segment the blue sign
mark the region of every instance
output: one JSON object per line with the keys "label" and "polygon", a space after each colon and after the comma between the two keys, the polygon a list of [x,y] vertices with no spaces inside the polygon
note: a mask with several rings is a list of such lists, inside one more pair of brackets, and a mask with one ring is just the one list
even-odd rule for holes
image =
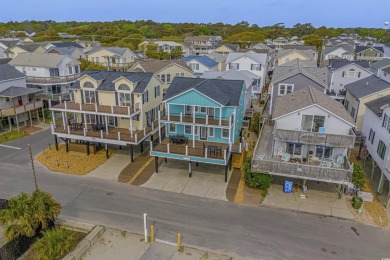
{"label": "blue sign", "polygon": [[292,181],[288,181],[286,180],[284,184],[284,192],[287,193],[291,193],[293,190],[293,183]]}

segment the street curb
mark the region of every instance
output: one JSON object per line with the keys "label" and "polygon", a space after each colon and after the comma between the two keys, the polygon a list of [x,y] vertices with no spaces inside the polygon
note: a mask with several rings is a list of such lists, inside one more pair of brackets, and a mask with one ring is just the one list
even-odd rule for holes
{"label": "street curb", "polygon": [[83,255],[87,252],[87,250],[91,248],[91,247],[103,234],[105,230],[106,229],[102,226],[95,226],[89,234],[77,245],[75,249],[63,258],[63,260],[77,260],[81,259]]}
{"label": "street curb", "polygon": [[87,223],[75,221],[60,218],[56,220],[56,222],[58,225],[65,226],[69,229],[76,231],[84,232],[88,233],[92,231],[94,229],[95,225]]}

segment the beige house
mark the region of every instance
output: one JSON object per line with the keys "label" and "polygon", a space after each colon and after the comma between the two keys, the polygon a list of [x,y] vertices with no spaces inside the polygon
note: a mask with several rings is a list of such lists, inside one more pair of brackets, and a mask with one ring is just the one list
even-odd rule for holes
{"label": "beige house", "polygon": [[137,57],[129,48],[117,47],[93,47],[87,56],[89,61],[99,64],[106,67],[110,70],[126,70],[130,68],[133,64]]}
{"label": "beige house", "polygon": [[239,48],[239,45],[237,44],[223,44],[219,46],[213,51],[216,53],[227,56],[230,53],[237,52]]}
{"label": "beige house", "polygon": [[27,44],[23,45],[16,45],[4,51],[5,57],[8,58],[12,58],[12,59],[19,55],[21,53],[29,52],[34,53],[45,53],[46,51],[46,50],[43,46],[36,44]]}
{"label": "beige house", "polygon": [[361,132],[364,117],[366,109],[366,103],[390,94],[390,83],[387,82],[375,76],[371,76],[354,82],[345,86],[346,91],[347,89],[344,105],[346,109],[354,119],[356,123],[356,130]]}
{"label": "beige house", "polygon": [[280,49],[282,50],[278,50],[278,52],[276,56],[276,65],[282,65],[287,62],[297,59],[302,60],[310,60],[317,61],[318,55],[317,51],[311,50],[312,49],[306,50],[286,49]]}
{"label": "beige house", "polygon": [[164,94],[172,81],[175,76],[183,77],[193,77],[193,70],[182,60],[164,60],[146,59],[148,60],[138,61],[130,68],[130,71],[136,71],[149,72],[153,73],[160,78],[163,83],[163,88]]}
{"label": "beige house", "polygon": [[[131,146],[131,157],[133,157],[132,152],[133,145],[140,145],[140,149],[143,150],[143,141],[155,133],[159,131],[158,122],[158,114],[163,97],[162,88],[163,82],[156,76],[152,73],[136,72],[94,71],[87,71],[78,81],[73,87],[73,93],[71,101],[49,107],[54,116],[61,113],[62,121],[61,125],[52,125],[52,133],[56,138],[60,137],[64,139],[67,145],[73,140],[80,140],[87,143],[88,147],[92,144],[104,143],[107,150],[109,145]],[[70,113],[74,118],[70,121],[67,117]]]}

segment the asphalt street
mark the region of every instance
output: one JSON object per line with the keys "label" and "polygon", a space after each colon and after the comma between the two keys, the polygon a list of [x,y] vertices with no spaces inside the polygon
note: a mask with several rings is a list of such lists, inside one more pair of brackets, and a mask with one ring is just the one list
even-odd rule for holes
{"label": "asphalt street", "polygon": [[[54,173],[37,164],[38,184],[40,188],[53,194],[62,206],[61,217],[79,221],[105,225],[124,230],[142,233],[143,227],[142,215],[147,212],[150,224],[154,223],[157,229],[157,238],[174,242],[178,231],[183,235],[183,243],[228,253],[240,259],[250,258],[255,259],[381,259],[390,257],[389,243],[390,239],[390,230],[359,224],[353,221],[256,206],[237,205],[233,203],[150,189],[118,183],[114,183],[86,176],[77,176]],[[27,146],[30,142],[36,155],[54,141],[48,130],[22,139],[13,141],[6,144],[20,148],[16,149],[0,146],[0,197],[9,198],[23,191],[30,192],[34,187]]]}

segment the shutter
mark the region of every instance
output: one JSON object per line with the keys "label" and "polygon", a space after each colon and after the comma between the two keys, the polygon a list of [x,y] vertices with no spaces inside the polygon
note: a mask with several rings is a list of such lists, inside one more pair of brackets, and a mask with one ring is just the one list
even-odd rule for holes
{"label": "shutter", "polygon": [[239,63],[237,63],[237,70],[239,70]]}
{"label": "shutter", "polygon": [[342,76],[343,78],[345,75],[345,71],[343,71]]}
{"label": "shutter", "polygon": [[120,106],[119,105],[118,95],[116,91],[114,92],[115,98],[115,100],[116,106]]}
{"label": "shutter", "polygon": [[259,70],[263,69],[262,68],[262,64],[258,64],[261,66],[259,66]]}
{"label": "shutter", "polygon": [[385,114],[383,118],[382,125],[383,128],[384,126],[384,125],[387,115]]}
{"label": "shutter", "polygon": [[131,103],[133,107],[135,106],[134,101],[134,95],[135,94],[131,93]]}
{"label": "shutter", "polygon": [[148,93],[148,89],[146,92],[146,102],[149,102],[148,97],[149,96]]}
{"label": "shutter", "polygon": [[98,91],[95,91],[95,94],[96,104],[100,104],[99,103]]}
{"label": "shutter", "polygon": [[375,132],[373,132],[372,139],[371,143],[373,144],[375,136]]}
{"label": "shutter", "polygon": [[84,91],[80,89],[81,98],[81,102],[83,105],[84,101]]}
{"label": "shutter", "polygon": [[361,72],[358,73],[358,78],[360,78],[361,74]]}

